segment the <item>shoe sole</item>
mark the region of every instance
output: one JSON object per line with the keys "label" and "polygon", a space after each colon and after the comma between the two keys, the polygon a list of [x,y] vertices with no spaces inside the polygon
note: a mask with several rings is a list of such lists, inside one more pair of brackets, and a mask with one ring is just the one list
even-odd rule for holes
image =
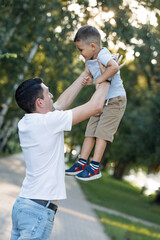
{"label": "shoe sole", "polygon": [[76,176],[75,176],[78,180],[87,181],[95,180],[101,178],[102,174],[100,173],[98,174],[88,178],[84,178]]}
{"label": "shoe sole", "polygon": [[82,172],[83,170],[82,171],[74,172],[65,172],[65,175],[72,176],[74,176]]}

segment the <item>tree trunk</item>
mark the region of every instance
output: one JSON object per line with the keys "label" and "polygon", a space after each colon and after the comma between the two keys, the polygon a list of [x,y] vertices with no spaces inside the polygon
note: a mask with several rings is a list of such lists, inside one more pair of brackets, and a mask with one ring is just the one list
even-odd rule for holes
{"label": "tree trunk", "polygon": [[0,114],[0,127],[1,129],[4,119],[4,118],[7,112],[12,99],[13,98],[9,97],[8,98],[5,104],[4,105],[4,106],[1,111]]}
{"label": "tree trunk", "polygon": [[[34,45],[27,60],[27,62],[25,66],[24,65],[24,69],[23,73],[18,76],[18,82],[14,84],[13,88],[14,90],[18,87],[19,83],[19,81],[22,81],[27,70],[28,70],[28,66],[31,61],[35,55],[37,51],[39,43],[41,39],[41,37],[39,37],[38,36],[37,41]],[[13,97],[9,96],[4,105],[4,107],[0,113],[0,129],[4,121],[5,116],[9,108],[9,106],[12,100],[12,98]]]}
{"label": "tree trunk", "polygon": [[7,32],[6,37],[4,41],[4,46],[6,46],[9,40],[12,36],[14,33],[16,29],[16,26],[20,23],[21,19],[21,13],[18,17],[17,15],[17,19],[16,17],[14,24],[14,27]]}
{"label": "tree trunk", "polygon": [[160,187],[158,191],[157,190],[155,201],[154,200],[155,203],[160,205]]}
{"label": "tree trunk", "polygon": [[125,164],[120,162],[115,165],[113,177],[117,179],[122,179],[123,176],[127,167],[127,164]]}
{"label": "tree trunk", "polygon": [[[6,145],[8,140],[12,133],[17,127],[17,126],[19,119],[18,118],[14,118],[12,122],[12,124],[11,124],[10,125],[5,133],[5,134],[2,139],[2,141],[0,145],[0,153]],[[11,120],[10,122],[11,123]]]}

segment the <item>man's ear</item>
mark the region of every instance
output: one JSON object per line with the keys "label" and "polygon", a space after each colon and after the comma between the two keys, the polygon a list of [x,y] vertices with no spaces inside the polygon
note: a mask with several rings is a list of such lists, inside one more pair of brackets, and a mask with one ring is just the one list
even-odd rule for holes
{"label": "man's ear", "polygon": [[36,108],[42,108],[43,104],[42,99],[41,98],[37,98],[35,102]]}

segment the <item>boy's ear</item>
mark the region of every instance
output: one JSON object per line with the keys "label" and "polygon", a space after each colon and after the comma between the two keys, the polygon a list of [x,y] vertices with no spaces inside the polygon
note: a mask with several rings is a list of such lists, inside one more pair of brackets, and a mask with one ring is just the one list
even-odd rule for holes
{"label": "boy's ear", "polygon": [[91,43],[90,45],[94,50],[96,48],[96,44],[95,43]]}

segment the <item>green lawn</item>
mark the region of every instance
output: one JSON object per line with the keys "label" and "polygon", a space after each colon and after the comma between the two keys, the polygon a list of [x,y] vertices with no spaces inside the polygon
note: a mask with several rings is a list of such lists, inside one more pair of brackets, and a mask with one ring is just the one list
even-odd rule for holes
{"label": "green lawn", "polygon": [[121,217],[116,216],[98,211],[96,211],[97,214],[101,222],[103,223],[105,231],[106,232],[108,236],[110,236],[112,240],[156,240],[160,239],[160,229],[157,229],[153,227],[149,227],[142,224],[133,222],[129,220],[125,219]]}
{"label": "green lawn", "polygon": [[132,185],[127,182],[122,180],[123,181],[116,180],[110,176],[106,173],[103,172],[103,175],[101,179],[96,180],[88,182],[77,181],[80,183],[80,184],[89,201],[96,204],[128,214],[157,224],[160,224],[160,206],[156,205],[152,203],[152,198],[140,194],[140,189],[137,188],[132,186]]}

